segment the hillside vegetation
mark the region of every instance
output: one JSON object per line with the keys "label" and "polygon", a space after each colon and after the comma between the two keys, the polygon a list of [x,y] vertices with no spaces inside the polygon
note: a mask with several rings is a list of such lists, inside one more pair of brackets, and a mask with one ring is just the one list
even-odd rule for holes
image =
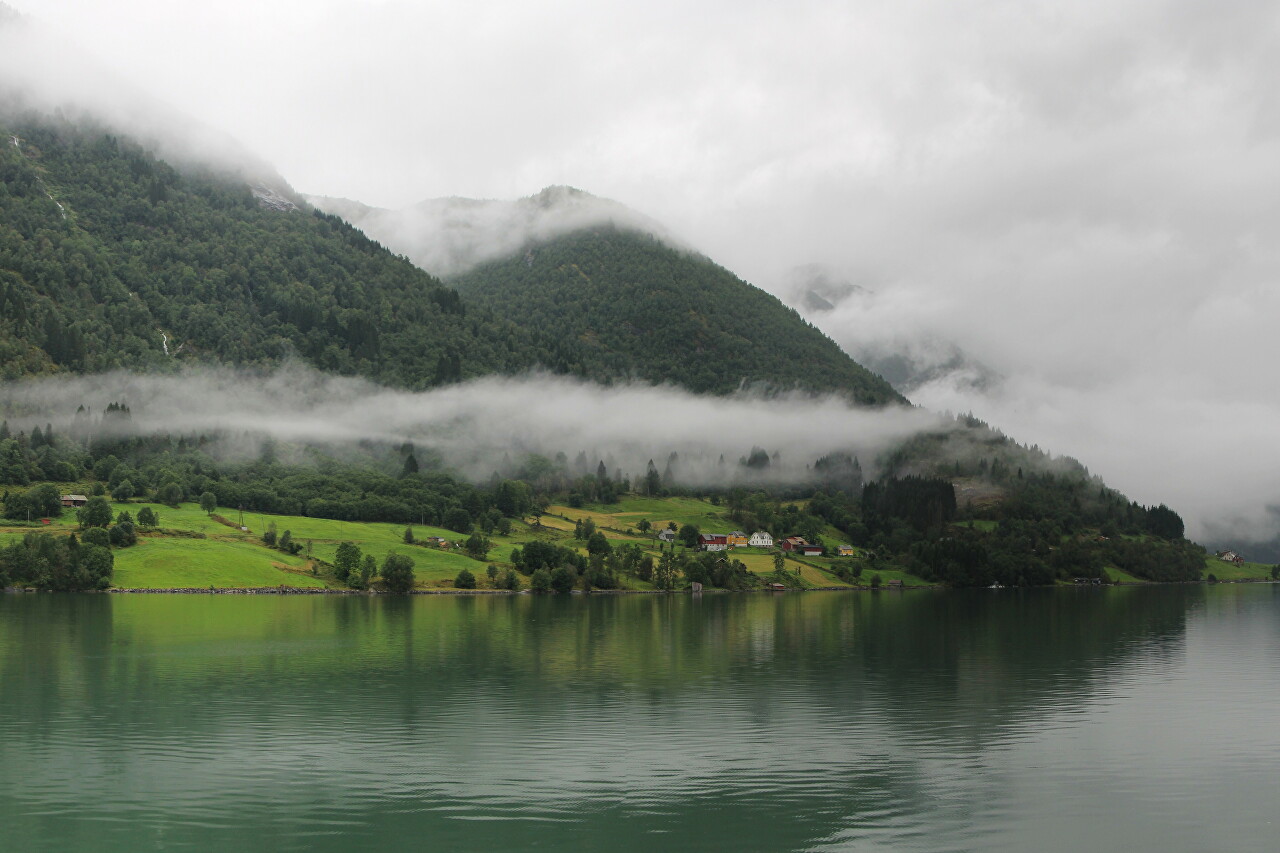
{"label": "hillside vegetation", "polygon": [[[307,584],[413,585],[395,551],[404,544],[420,559],[418,583],[467,585],[472,565],[485,571],[478,584],[548,588],[673,588],[687,582],[737,589],[777,582],[791,587],[858,583],[865,567],[884,580],[920,579],[959,586],[1044,584],[1075,578],[1199,579],[1205,552],[1184,539],[1181,519],[1167,507],[1139,507],[1108,488],[1079,464],[1018,445],[975,419],[912,438],[867,464],[876,479],[864,486],[861,463],[850,453],[829,453],[786,484],[755,476],[770,463],[772,448],[755,448],[739,462],[741,488],[703,487],[681,480],[673,451],[636,482],[604,465],[610,448],[582,448],[575,463],[531,455],[505,462],[488,483],[465,482],[433,448],[363,441],[338,457],[301,445],[280,457],[266,440],[257,460],[219,456],[220,434],[162,435],[132,420],[127,405],[112,402],[104,411],[50,412],[7,406],[16,427],[0,422],[0,478],[9,544],[0,558],[0,574],[12,582],[61,589],[101,588],[124,579],[152,585],[187,566],[190,583],[237,586],[307,575]],[[59,119],[0,120],[0,378],[121,368],[160,370],[183,361],[261,365],[299,357],[325,370],[416,388],[541,367],[602,381],[641,379],[716,394],[740,388],[833,392],[870,405],[903,400],[792,311],[706,259],[616,226],[595,227],[544,241],[457,278],[452,290],[334,217],[296,208],[284,192],[256,189],[214,171],[178,170],[127,139]],[[856,558],[799,560],[785,572],[764,552],[718,557],[658,546],[648,525],[675,521],[690,547],[701,524],[802,536],[830,551],[836,544],[856,545]],[[100,505],[102,518],[89,524],[70,514],[77,536],[45,537],[39,519],[60,517],[60,492],[174,507],[158,525]],[[243,526],[195,518],[187,505],[193,501],[277,519]],[[411,524],[454,545],[429,549],[403,535]],[[340,545],[361,542],[358,572]]]}
{"label": "hillside vegetation", "polygon": [[672,248],[652,236],[603,224],[530,246],[513,256],[481,266],[450,281],[468,304],[524,320],[538,327],[559,329],[567,340],[557,347],[557,369],[599,380],[633,377],[656,383],[671,382],[700,393],[727,393],[745,385],[777,390],[799,389],[842,393],[862,403],[875,404],[904,401],[887,382],[854,362],[832,341],[773,296],[750,285],[704,257]]}
{"label": "hillside vegetation", "polygon": [[[938,455],[955,445],[923,441],[933,455],[908,447],[918,473],[888,472],[864,485],[857,460],[823,457],[813,467],[820,480],[775,486],[697,487],[651,472],[636,482],[596,464],[531,458],[509,478],[474,485],[416,459],[423,448],[368,442],[361,456],[340,460],[266,442],[257,458],[235,463],[209,455],[218,444],[201,435],[108,439],[94,432],[94,418],[16,432],[0,421],[0,484],[4,484],[0,582],[60,589],[118,586],[207,587],[322,585],[406,589],[416,586],[518,589],[675,589],[694,583],[730,589],[758,589],[765,583],[796,587],[928,582],[956,586],[1023,586],[1098,580],[1196,581],[1206,573],[1206,553],[1184,538],[1182,519],[1166,506],[1144,507],[1127,500],[1076,465],[1050,459],[974,425],[987,455],[943,461]],[[802,537],[819,552],[800,559],[765,548],[698,553],[699,534],[726,534],[734,530]],[[1264,576],[1263,566],[1216,570],[1222,580]],[[63,509],[61,495],[89,496],[84,508]],[[96,419],[103,424],[130,414],[115,405]],[[661,542],[657,534],[668,528],[675,541]],[[309,462],[281,463],[280,454]]]}
{"label": "hillside vegetation", "polygon": [[466,298],[336,217],[294,205],[290,191],[255,188],[212,169],[174,168],[138,144],[83,122],[28,117],[0,122],[0,378],[115,369],[158,369],[182,361],[263,366],[298,357],[320,369],[417,389],[478,377],[540,368],[602,381],[633,379],[674,383],[696,392],[725,393],[745,385],[842,393],[865,404],[901,401],[900,396],[778,301],[701,257],[671,249],[651,238],[609,228],[571,234],[457,279]]}
{"label": "hillside vegetation", "polygon": [[391,384],[415,388],[498,372],[515,372],[549,362],[546,343],[514,323],[464,306],[456,293],[335,217],[294,208],[279,194],[264,205],[249,186],[211,171],[177,170],[133,142],[80,122],[0,120],[0,379],[61,371],[93,372],[116,368],[158,368],[177,359],[259,365],[297,356],[326,371],[363,375]]}
{"label": "hillside vegetation", "polygon": [[[1275,575],[1275,567],[1261,565],[1227,566],[1185,542],[1145,533],[1101,535],[1096,527],[1070,529],[1055,519],[1029,523],[1011,517],[1001,522],[943,521],[928,534],[910,533],[912,500],[888,525],[867,510],[884,499],[872,494],[860,502],[821,493],[806,501],[775,501],[762,494],[736,494],[718,498],[622,496],[610,505],[546,505],[497,524],[485,522],[462,531],[433,525],[356,522],[183,504],[173,506],[147,501],[111,502],[111,530],[145,517],[132,541],[110,541],[114,571],[94,587],[216,589],[280,587],[385,588],[378,572],[394,554],[412,559],[412,589],[456,589],[468,574],[478,590],[538,589],[540,569],[549,588],[557,571],[562,589],[680,589],[695,581],[710,587],[753,590],[774,582],[792,589],[874,587],[897,581],[909,587],[933,582],[959,586],[1049,584],[1082,578],[1126,582],[1197,579],[1202,569],[1222,580],[1261,580]],[[56,575],[22,576],[16,547],[32,536],[63,544],[74,533],[83,552],[95,547],[77,511],[67,510],[44,523],[0,522],[0,582],[59,587]],[[804,536],[825,548],[825,555],[800,558],[761,547],[700,555],[682,542],[692,532],[729,532],[745,522]],[[353,548],[374,567],[367,580],[340,577],[341,548]],[[1128,506],[1126,530],[1142,531],[1152,515]],[[675,543],[666,546],[656,534],[670,526],[681,531]],[[838,556],[837,547],[851,537],[861,541],[848,556]],[[859,530],[863,518],[871,520],[872,530]]]}

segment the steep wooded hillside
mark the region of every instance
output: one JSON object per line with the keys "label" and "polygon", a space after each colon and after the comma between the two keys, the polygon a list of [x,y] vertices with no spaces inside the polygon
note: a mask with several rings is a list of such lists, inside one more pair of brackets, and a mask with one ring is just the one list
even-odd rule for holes
{"label": "steep wooded hillside", "polygon": [[676,250],[646,235],[604,226],[552,239],[456,279],[466,298],[334,216],[311,210],[287,188],[256,187],[220,171],[169,164],[135,142],[84,121],[27,117],[0,121],[0,377],[127,368],[153,369],[187,359],[258,366],[298,357],[323,370],[365,376],[401,387],[420,388],[488,374],[543,368],[607,382],[632,378],[679,385],[696,392],[725,393],[745,385],[843,393],[863,403],[901,400],[887,384],[855,363],[790,309],[702,257]]}
{"label": "steep wooded hillside", "polygon": [[875,404],[903,401],[886,381],[854,362],[833,342],[773,296],[750,285],[704,257],[673,248],[653,236],[603,224],[531,245],[513,256],[483,265],[449,280],[467,302],[540,327],[559,330],[574,342],[570,371],[595,378],[634,377],[653,382],[673,382],[696,392],[728,393],[744,385],[779,390],[799,389],[843,393],[862,403]]}
{"label": "steep wooded hillside", "polygon": [[172,361],[190,359],[259,365],[297,356],[324,370],[363,375],[399,386],[418,387],[496,372],[513,372],[549,363],[548,335],[464,306],[455,292],[337,218],[296,206],[286,193],[248,185],[217,172],[174,168],[134,142],[85,123],[27,117],[0,122],[0,378],[70,370],[89,372],[117,368],[155,368]]}

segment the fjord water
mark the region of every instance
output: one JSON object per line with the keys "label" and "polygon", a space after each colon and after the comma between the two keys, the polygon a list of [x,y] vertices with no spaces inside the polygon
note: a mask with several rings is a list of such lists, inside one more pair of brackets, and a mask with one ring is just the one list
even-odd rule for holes
{"label": "fjord water", "polygon": [[660,596],[438,597],[0,595],[0,849],[17,851],[286,850],[1197,850],[1273,850],[1280,746],[1280,585],[1247,586]]}

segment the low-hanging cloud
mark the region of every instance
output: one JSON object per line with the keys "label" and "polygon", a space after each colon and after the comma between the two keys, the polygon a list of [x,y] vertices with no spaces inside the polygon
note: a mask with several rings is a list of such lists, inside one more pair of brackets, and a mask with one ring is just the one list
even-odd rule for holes
{"label": "low-hanging cloud", "polygon": [[38,17],[19,15],[0,1],[0,119],[33,115],[49,120],[87,121],[137,142],[175,166],[215,170],[250,184],[258,193],[290,202],[299,197],[275,169],[222,129],[215,128],[191,116],[183,107],[164,100],[143,87],[133,84],[108,63]]}
{"label": "low-hanging cloud", "polygon": [[531,243],[549,239],[578,230],[605,224],[652,235],[677,248],[685,248],[658,223],[618,203],[569,187],[553,185],[530,197],[513,200],[487,200],[460,198],[431,199],[403,209],[391,210],[372,207],[345,199],[310,196],[306,199],[320,210],[340,216],[392,251],[408,257],[415,265],[436,276],[447,277],[459,274],[487,261],[513,255]]}
{"label": "low-hanging cloud", "polygon": [[193,368],[176,374],[142,375],[121,372],[10,383],[0,388],[0,407],[15,428],[67,422],[81,405],[96,415],[112,402],[127,403],[133,417],[108,427],[116,434],[220,434],[270,437],[287,442],[341,446],[370,441],[392,444],[410,443],[439,452],[447,465],[479,480],[526,454],[577,456],[609,460],[611,473],[642,477],[651,458],[661,470],[671,452],[680,454],[679,477],[687,483],[722,483],[732,480],[738,460],[757,446],[779,455],[768,476],[779,481],[803,481],[815,459],[836,451],[859,455],[870,467],[875,456],[920,431],[951,429],[953,422],[924,410],[902,407],[875,409],[852,407],[841,398],[797,395],[766,398],[745,393],[726,397],[697,396],[671,387],[640,384],[600,385],[549,375],[487,378],[423,392],[399,391],[356,378],[331,376],[297,364],[257,375],[230,369]]}

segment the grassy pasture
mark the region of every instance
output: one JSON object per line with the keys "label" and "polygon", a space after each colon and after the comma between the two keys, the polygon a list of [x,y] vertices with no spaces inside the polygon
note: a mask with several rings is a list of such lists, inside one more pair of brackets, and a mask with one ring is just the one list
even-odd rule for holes
{"label": "grassy pasture", "polygon": [[654,498],[639,496],[627,496],[612,506],[588,505],[580,509],[562,506],[550,507],[548,511],[566,515],[571,518],[592,517],[598,526],[603,524],[624,530],[635,527],[641,519],[647,519],[655,531],[664,528],[673,520],[679,526],[692,524],[708,532],[728,532],[736,527],[723,513],[723,508],[702,500],[678,497]]}
{"label": "grassy pasture", "polygon": [[1105,570],[1107,574],[1113,581],[1121,583],[1147,583],[1147,582],[1116,567],[1112,566],[1106,566]]}
{"label": "grassy pasture", "polygon": [[1238,566],[1221,560],[1212,555],[1207,555],[1204,573],[1206,579],[1211,572],[1218,580],[1241,580],[1246,579],[1269,578],[1272,566],[1268,564],[1246,562]]}
{"label": "grassy pasture", "polygon": [[325,582],[307,571],[308,561],[246,543],[207,539],[144,537],[133,547],[115,550],[114,586],[128,588],[202,588],[211,586],[219,588],[268,587],[282,585],[301,587],[325,587]]}

